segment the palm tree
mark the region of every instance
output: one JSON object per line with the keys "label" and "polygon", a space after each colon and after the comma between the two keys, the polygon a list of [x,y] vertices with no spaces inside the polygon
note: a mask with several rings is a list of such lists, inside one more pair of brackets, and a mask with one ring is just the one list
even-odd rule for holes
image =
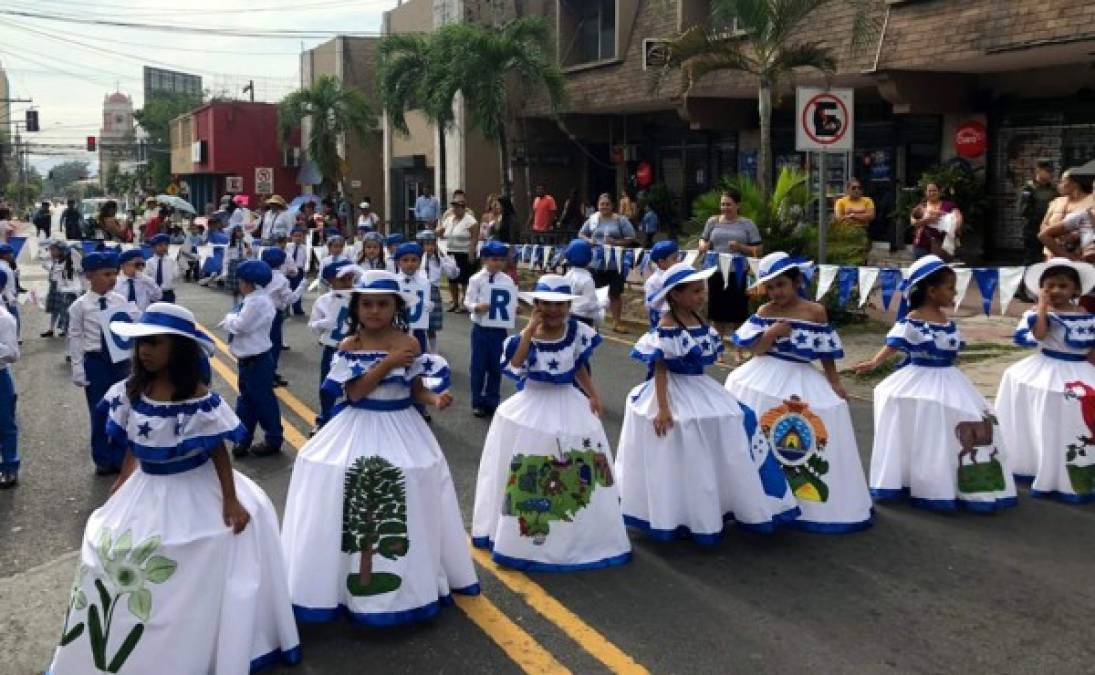
{"label": "palm tree", "polygon": [[301,89],[286,96],[279,104],[278,117],[278,131],[283,145],[288,142],[293,131],[306,117],[311,119],[311,131],[307,143],[308,155],[316,165],[324,179],[334,187],[341,180],[343,160],[338,151],[339,140],[349,134],[365,140],[368,132],[376,127],[376,117],[361,91],[343,86],[336,77],[325,75],[319,77],[310,88]]}
{"label": "palm tree", "polygon": [[[680,68],[684,75],[684,95],[708,74],[724,71],[739,71],[755,77],[758,83],[758,105],[761,138],[757,170],[759,182],[765,201],[771,193],[771,127],[772,93],[782,82],[792,78],[796,68],[814,68],[829,76],[837,69],[834,54],[819,41],[795,39],[807,28],[811,15],[832,0],[712,0],[712,9],[709,22],[686,31],[669,44],[669,67]],[[864,20],[857,12],[856,23],[859,27]],[[845,0],[860,8],[862,3],[853,0]]]}
{"label": "palm tree", "polygon": [[525,17],[510,21],[498,27],[466,22],[448,24],[439,29],[435,36],[436,63],[439,67],[432,92],[438,105],[450,105],[457,92],[461,93],[469,114],[471,125],[498,144],[504,196],[512,197],[512,170],[507,131],[512,86],[519,83],[529,92],[542,91],[554,111],[564,98],[564,78],[554,58],[549,26],[541,17]]}
{"label": "palm tree", "polygon": [[447,97],[439,89],[444,64],[436,57],[436,35],[412,34],[397,34],[384,37],[378,48],[378,77],[381,105],[394,129],[405,136],[410,133],[405,116],[408,111],[419,110],[439,131],[439,149],[440,185],[437,193],[442,201],[446,198],[446,155],[445,132],[453,121],[452,94]]}

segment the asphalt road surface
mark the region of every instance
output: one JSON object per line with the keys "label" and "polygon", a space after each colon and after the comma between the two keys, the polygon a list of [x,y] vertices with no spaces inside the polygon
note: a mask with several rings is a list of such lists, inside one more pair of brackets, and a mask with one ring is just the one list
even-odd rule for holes
{"label": "asphalt road surface", "polygon": [[[999,515],[935,514],[900,506],[878,507],[873,529],[841,537],[788,531],[765,537],[732,530],[722,543],[707,551],[685,541],[660,545],[633,534],[634,561],[621,568],[560,575],[504,572],[478,552],[476,559],[484,592],[480,598],[462,599],[428,624],[392,630],[372,630],[345,623],[301,625],[304,662],[290,673],[560,672],[591,673],[611,671],[693,673],[754,672],[1095,672],[1092,627],[1095,506],[1076,507],[1023,497],[1019,507]],[[61,339],[39,339],[45,316],[30,306],[24,312],[22,361],[15,366],[24,467],[19,488],[0,495],[0,673],[41,673],[56,643],[85,518],[104,498],[111,479],[94,477],[86,448],[87,422],[82,393],[69,383]],[[316,409],[319,350],[301,317],[285,324],[290,351],[282,356],[282,371],[291,386],[281,394],[288,443],[282,457],[244,459],[237,466],[263,486],[279,509],[284,503],[296,444],[303,443]],[[453,367],[455,406],[434,415],[434,430],[450,464],[466,521],[470,517],[479,455],[489,422],[471,417],[468,394],[469,324],[466,317],[447,314],[440,349]],[[610,337],[594,357],[594,373],[607,409],[604,420],[610,440],[618,438],[627,390],[644,377],[643,367],[627,358],[629,343]],[[215,326],[231,303],[226,295],[187,284],[178,295],[206,327]],[[853,401],[852,410],[865,467],[870,453],[871,415],[869,402]],[[215,363],[215,388],[231,400],[235,395],[234,363],[219,349]],[[25,285],[41,277],[26,265]]]}

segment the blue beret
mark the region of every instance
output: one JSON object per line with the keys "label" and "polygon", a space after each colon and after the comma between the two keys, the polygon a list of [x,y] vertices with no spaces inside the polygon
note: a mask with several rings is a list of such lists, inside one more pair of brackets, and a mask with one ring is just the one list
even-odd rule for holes
{"label": "blue beret", "polygon": [[509,249],[504,243],[497,241],[487,241],[480,250],[480,257],[485,258],[504,258],[508,256]]}
{"label": "blue beret", "polygon": [[336,278],[340,270],[353,264],[348,260],[340,260],[324,266],[322,270],[322,278],[327,281],[330,281]]}
{"label": "blue beret", "polygon": [[123,265],[134,259],[144,260],[144,255],[142,250],[138,248],[139,249],[132,249],[122,252],[118,260],[119,265]]}
{"label": "blue beret", "polygon": [[416,234],[415,238],[419,241],[437,241],[437,236],[435,232],[431,230],[422,230]]}
{"label": "blue beret", "polygon": [[570,242],[565,251],[565,257],[567,261],[571,266],[580,267],[586,267],[591,263],[593,256],[592,246],[586,241],[582,239],[575,239]]}
{"label": "blue beret", "polygon": [[161,244],[170,244],[170,239],[169,235],[161,233],[156,235],[149,239],[148,244],[154,246]]}
{"label": "blue beret", "polygon": [[327,245],[335,243],[340,243],[344,244],[345,242],[344,238],[341,235],[336,234],[332,235],[328,235],[326,241]]}
{"label": "blue beret", "polygon": [[11,245],[3,242],[0,246],[0,255],[6,254],[10,254],[15,255],[15,250]]}
{"label": "blue beret", "polygon": [[396,233],[388,236],[384,241],[385,246],[391,246],[400,244],[404,242],[405,240],[404,236],[400,233]]}
{"label": "blue beret", "polygon": [[272,271],[269,265],[265,262],[258,260],[247,260],[238,266],[237,271],[237,278],[254,284],[258,286],[265,286],[272,280]]}
{"label": "blue beret", "polygon": [[399,245],[394,252],[393,257],[397,260],[406,255],[415,255],[421,258],[424,252],[422,246],[415,242],[406,242]]}
{"label": "blue beret", "polygon": [[269,265],[272,269],[276,269],[282,266],[286,260],[286,254],[282,249],[275,247],[271,247],[263,250],[261,257],[262,261]]}
{"label": "blue beret", "polygon": [[676,241],[672,240],[663,240],[655,244],[650,250],[650,261],[660,261],[675,255],[679,252],[679,247]]}
{"label": "blue beret", "polygon": [[117,270],[120,264],[118,254],[111,252],[93,252],[84,256],[81,263],[83,271],[87,273],[103,269],[110,269]]}

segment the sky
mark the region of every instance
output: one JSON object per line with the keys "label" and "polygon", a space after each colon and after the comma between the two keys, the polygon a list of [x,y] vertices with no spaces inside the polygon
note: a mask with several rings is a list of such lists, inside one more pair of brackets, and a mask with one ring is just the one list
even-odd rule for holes
{"label": "sky", "polygon": [[[379,32],[383,12],[397,5],[397,0],[47,0],[0,0],[0,64],[8,74],[13,98],[33,98],[32,104],[12,104],[12,120],[22,120],[28,105],[38,108],[41,131],[30,140],[36,143],[84,145],[87,136],[99,135],[104,97],[117,89],[132,96],[136,110],[143,104],[142,67],[146,65],[202,75],[204,88],[212,94],[246,96],[241,90],[251,78],[256,81],[256,100],[275,102],[299,85],[299,55],[302,49],[320,44],[338,32]],[[259,31],[311,31],[325,35],[257,38],[181,32],[176,27]],[[87,161],[95,172],[98,155],[74,149],[63,149],[64,156],[31,155],[31,163],[43,172],[61,162],[75,159]],[[164,31],[92,23],[98,21],[149,24],[177,29]],[[60,20],[14,15],[3,12],[22,12],[65,18]]]}

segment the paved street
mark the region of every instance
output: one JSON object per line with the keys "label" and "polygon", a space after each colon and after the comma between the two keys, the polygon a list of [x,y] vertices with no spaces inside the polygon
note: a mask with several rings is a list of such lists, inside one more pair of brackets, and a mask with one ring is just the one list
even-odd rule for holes
{"label": "paved street", "polygon": [[[689,543],[656,544],[634,537],[635,560],[627,567],[565,575],[501,573],[481,553],[477,558],[484,596],[460,601],[430,624],[391,631],[366,630],[342,623],[301,626],[305,662],[294,673],[399,672],[639,671],[687,673],[740,672],[1091,672],[1095,658],[1089,630],[1095,587],[1091,582],[1095,510],[1023,498],[1018,508],[997,516],[931,514],[896,505],[878,508],[875,527],[858,535],[832,536],[787,532],[767,537],[733,531],[713,550],[699,550]],[[24,467],[19,489],[0,494],[0,673],[40,673],[56,641],[85,518],[104,498],[110,479],[93,477],[86,447],[87,423],[81,391],[69,384],[62,340],[39,340],[45,315],[28,305],[24,313],[24,358],[15,366]],[[470,518],[478,456],[489,422],[472,418],[468,400],[468,318],[447,313],[441,351],[453,366],[456,405],[434,417],[433,427],[450,463],[465,518]],[[316,392],[319,351],[301,318],[286,323],[289,351],[282,357],[282,372],[292,384],[280,396],[290,444],[302,442],[318,404]],[[618,437],[627,390],[643,377],[643,368],[627,359],[628,345],[612,338],[598,351],[593,368],[607,408],[605,422],[610,440]],[[238,467],[265,488],[279,508],[283,505],[293,460],[292,446],[280,458],[243,460]],[[187,285],[179,297],[208,328],[216,324],[231,303],[226,295]],[[871,411],[868,402],[854,401],[853,412],[864,464],[870,459]],[[216,388],[232,400],[234,365],[222,350],[215,360]],[[28,264],[24,283],[37,283]]]}

